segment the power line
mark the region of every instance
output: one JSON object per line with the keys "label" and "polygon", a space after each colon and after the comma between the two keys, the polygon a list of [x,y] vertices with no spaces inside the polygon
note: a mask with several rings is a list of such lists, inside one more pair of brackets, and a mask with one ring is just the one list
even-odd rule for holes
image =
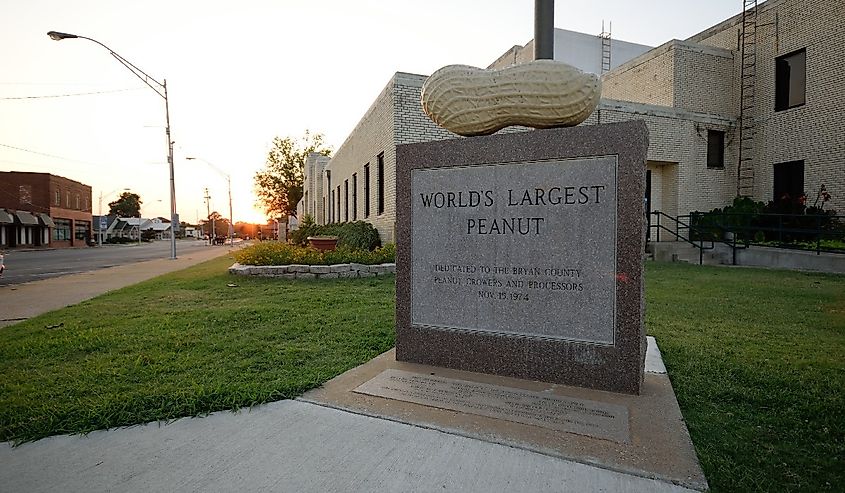
{"label": "power line", "polygon": [[0,100],[27,100],[40,99],[57,98],[82,96],[117,93],[119,92],[134,91],[142,89],[137,87],[135,88],[129,88],[112,90],[77,93],[72,93],[52,95],[23,96],[17,97],[0,97]]}
{"label": "power line", "polygon": [[101,163],[96,163],[74,159],[50,154],[23,148],[0,143],[0,147],[4,147],[20,151],[53,158],[62,160],[75,162],[88,165],[101,167],[108,166]]}

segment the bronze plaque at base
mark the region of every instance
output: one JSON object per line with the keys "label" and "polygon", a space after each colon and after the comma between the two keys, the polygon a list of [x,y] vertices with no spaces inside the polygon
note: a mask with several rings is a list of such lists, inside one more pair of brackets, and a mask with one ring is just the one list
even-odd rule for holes
{"label": "bronze plaque at base", "polygon": [[394,369],[387,369],[354,390],[354,392],[499,419],[624,443],[629,443],[628,409],[624,406],[494,385],[423,374]]}

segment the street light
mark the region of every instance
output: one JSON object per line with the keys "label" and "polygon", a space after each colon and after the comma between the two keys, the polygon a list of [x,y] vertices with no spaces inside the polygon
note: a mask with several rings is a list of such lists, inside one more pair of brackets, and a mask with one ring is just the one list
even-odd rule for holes
{"label": "street light", "polygon": [[[102,239],[103,235],[102,226],[102,205],[104,194],[101,190],[99,198],[99,211],[98,213],[100,217],[100,223],[98,229],[99,233],[98,238],[98,242],[99,246],[102,246]],[[109,196],[115,192],[120,190],[127,191],[131,190],[128,188],[124,188],[122,189],[116,189],[109,192],[105,194],[105,196]]]}
{"label": "street light", "polygon": [[229,213],[230,211],[228,234],[229,237],[230,247],[233,246],[233,221],[232,202],[231,183],[231,179],[230,175],[224,172],[210,162],[204,159],[196,157],[186,157],[185,160],[197,160],[201,161],[205,163],[210,167],[222,175],[226,177],[228,185],[229,207]]}
{"label": "street light", "polygon": [[54,31],[46,33],[50,38],[57,41],[65,39],[84,39],[96,43],[108,51],[114,58],[128,69],[164,99],[166,114],[166,135],[168,151],[168,159],[170,179],[171,233],[171,259],[176,259],[176,245],[175,230],[178,226],[178,218],[176,212],[176,201],[174,171],[173,146],[173,142],[171,138],[169,115],[169,105],[167,93],[166,79],[160,82],[153,78],[133,64],[97,40],[88,37]]}

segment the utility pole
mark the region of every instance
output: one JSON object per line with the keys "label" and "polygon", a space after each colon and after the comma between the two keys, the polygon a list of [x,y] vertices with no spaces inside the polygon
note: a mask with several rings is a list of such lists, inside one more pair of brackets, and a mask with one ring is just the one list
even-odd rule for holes
{"label": "utility pole", "polygon": [[211,231],[208,232],[209,246],[213,244],[212,236],[214,228],[213,220],[210,215],[210,198],[208,188],[205,188],[205,197],[207,208],[207,215],[206,226],[211,219]]}
{"label": "utility pole", "polygon": [[233,247],[234,231],[234,225],[232,207],[231,176],[227,175],[228,188],[229,200],[229,210],[230,214],[229,221],[229,229],[228,234],[229,232],[230,247]]}

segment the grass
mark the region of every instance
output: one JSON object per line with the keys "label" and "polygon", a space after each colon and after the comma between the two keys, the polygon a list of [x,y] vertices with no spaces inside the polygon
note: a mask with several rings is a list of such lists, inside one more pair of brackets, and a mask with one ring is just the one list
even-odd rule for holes
{"label": "grass", "polygon": [[652,263],[647,270],[647,331],[657,338],[681,408],[706,475],[713,491],[840,491],[845,483],[845,277],[840,276],[769,270],[690,266]]}
{"label": "grass", "polygon": [[[391,348],[394,340],[393,278],[346,279],[342,281],[289,281],[229,276],[225,270],[233,261],[224,257],[125,289],[0,330],[0,440],[27,441],[55,434],[74,433],[237,408],[296,396]],[[226,287],[233,281],[238,287]]]}
{"label": "grass", "polygon": [[[62,433],[74,433],[237,408],[298,395],[392,347],[393,341],[394,278],[294,281],[229,276],[223,271],[232,261],[224,257],[0,330],[0,440],[25,441]],[[714,491],[838,491],[845,481],[845,277],[758,269],[738,269],[648,263],[646,276],[647,328],[657,338],[703,468]]]}

